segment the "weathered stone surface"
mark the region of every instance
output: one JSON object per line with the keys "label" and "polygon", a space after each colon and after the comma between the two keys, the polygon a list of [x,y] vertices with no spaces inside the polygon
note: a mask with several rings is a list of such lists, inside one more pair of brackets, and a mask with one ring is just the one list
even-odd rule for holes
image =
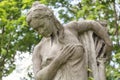
{"label": "weathered stone surface", "polygon": [[[44,5],[37,2],[35,2],[30,10],[27,15],[27,21],[29,25],[33,28],[40,34],[44,37],[42,39],[34,49],[33,54],[33,67],[36,80],[88,80],[88,77],[93,77],[94,79],[95,80],[106,80],[105,77],[105,72],[104,74],[105,68],[104,63],[107,56],[108,55],[110,54],[112,48],[112,44],[110,39],[104,26],[102,25],[103,23],[96,21],[91,20],[77,21],[72,21],[69,23],[63,26],[56,18],[53,13],[53,11]],[[88,71],[91,70],[92,72]]]}

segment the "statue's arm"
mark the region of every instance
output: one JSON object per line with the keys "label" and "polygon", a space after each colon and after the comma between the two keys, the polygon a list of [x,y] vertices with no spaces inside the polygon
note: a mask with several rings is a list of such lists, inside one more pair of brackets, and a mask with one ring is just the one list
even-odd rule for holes
{"label": "statue's arm", "polygon": [[40,46],[43,46],[41,45],[39,46],[38,44],[34,49],[32,57],[33,65],[33,69],[35,77],[36,80],[52,80],[53,76],[54,76],[58,69],[59,65],[57,60],[52,61],[51,64],[50,64],[47,66],[42,68],[41,62],[42,64],[42,58],[40,54]]}
{"label": "statue's arm", "polygon": [[53,80],[53,79],[56,74],[58,70],[62,65],[63,63],[67,62],[67,59],[73,54],[75,50],[73,46],[74,45],[69,45],[65,46],[62,50],[58,51],[58,55],[59,54],[50,64],[43,68],[41,68],[41,58],[38,54],[39,50],[39,48],[35,48],[34,50],[33,57],[33,66],[36,80]]}
{"label": "statue's arm", "polygon": [[107,47],[106,52],[107,52],[111,51],[112,47],[112,41],[111,41],[107,32],[104,28],[99,22],[92,20],[83,20],[85,21],[80,21],[72,23],[75,25],[73,25],[74,27],[72,29],[74,28],[76,32],[77,30],[78,34],[78,35],[89,30],[92,30],[95,34],[96,32],[97,37],[98,36],[105,41]]}
{"label": "statue's arm", "polygon": [[41,45],[39,46],[38,44],[34,49],[32,57],[33,65],[33,69],[35,77],[36,80],[52,80],[53,76],[54,76],[58,69],[59,65],[57,60],[52,61],[51,64],[50,64],[47,66],[42,68],[41,61],[42,63],[42,58],[40,54],[40,46],[43,46]]}
{"label": "statue's arm", "polygon": [[99,22],[91,20],[86,20],[84,21],[78,21],[77,23],[78,27],[77,28],[79,29],[77,29],[79,33],[85,32],[86,31],[91,30],[97,34],[95,35],[97,35],[105,41],[106,45],[110,48],[112,48],[112,43],[106,30],[105,29]]}
{"label": "statue's arm", "polygon": [[41,70],[41,60],[42,62],[41,57],[39,51],[40,53],[40,49],[38,45],[36,46],[35,46],[32,56],[33,68],[33,70],[36,80],[38,80],[36,77],[37,73]]}

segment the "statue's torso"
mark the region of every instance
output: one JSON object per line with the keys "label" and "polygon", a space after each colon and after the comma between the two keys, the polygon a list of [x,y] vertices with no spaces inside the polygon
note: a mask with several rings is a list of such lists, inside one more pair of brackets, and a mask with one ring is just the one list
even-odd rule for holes
{"label": "statue's torso", "polygon": [[72,34],[69,30],[65,30],[65,36],[64,38],[65,44],[58,43],[54,43],[53,41],[53,44],[51,44],[51,40],[49,39],[44,40],[44,42],[40,50],[40,54],[42,58],[42,62],[41,67],[43,68],[48,65],[50,64],[50,63],[58,54],[57,52],[63,47],[67,44],[74,44],[81,45],[81,49],[80,50],[75,52],[72,57],[71,56],[69,60],[68,58],[67,64],[66,62],[58,71],[56,75],[53,80],[87,80],[86,76],[87,74],[85,63],[84,56],[84,50],[82,46],[82,45],[78,39],[76,35]]}

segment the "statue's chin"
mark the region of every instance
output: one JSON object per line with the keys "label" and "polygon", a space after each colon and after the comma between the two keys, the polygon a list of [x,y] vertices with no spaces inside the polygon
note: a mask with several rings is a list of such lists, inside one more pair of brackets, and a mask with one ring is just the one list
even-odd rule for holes
{"label": "statue's chin", "polygon": [[50,34],[40,34],[44,37],[50,37],[52,35]]}

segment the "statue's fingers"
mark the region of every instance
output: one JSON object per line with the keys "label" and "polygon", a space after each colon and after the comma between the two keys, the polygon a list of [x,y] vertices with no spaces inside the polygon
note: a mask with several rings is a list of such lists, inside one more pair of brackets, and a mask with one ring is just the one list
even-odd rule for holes
{"label": "statue's fingers", "polygon": [[75,45],[69,45],[65,48],[64,49],[63,53],[64,51],[64,53],[68,53],[74,49],[75,47]]}

